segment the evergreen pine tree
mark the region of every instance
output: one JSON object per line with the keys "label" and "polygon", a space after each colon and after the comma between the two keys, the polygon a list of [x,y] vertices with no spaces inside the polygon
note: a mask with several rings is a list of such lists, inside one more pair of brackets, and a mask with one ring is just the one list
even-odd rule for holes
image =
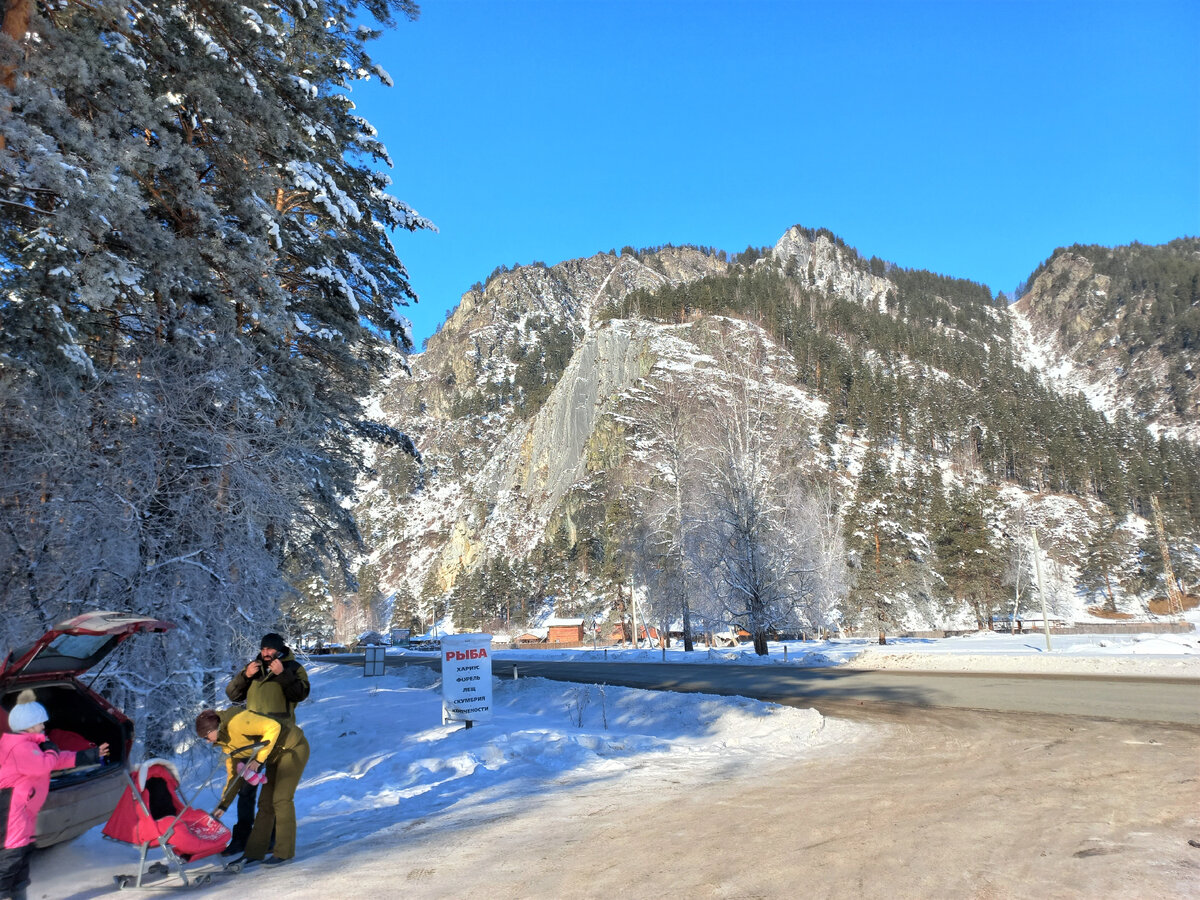
{"label": "evergreen pine tree", "polygon": [[953,597],[971,610],[979,628],[987,627],[1003,600],[1000,588],[1002,580],[1002,566],[993,547],[991,532],[984,515],[984,496],[980,489],[954,488],[936,528],[935,544],[940,570],[947,582]]}
{"label": "evergreen pine tree", "polygon": [[[343,503],[358,470],[362,394],[391,357],[388,346],[412,343],[401,306],[414,295],[388,233],[431,226],[387,193],[386,150],[346,96],[353,80],[388,77],[368,58],[363,14],[387,25],[395,14],[416,15],[411,1],[277,3],[269,0],[120,4],[15,0],[5,10],[5,32],[17,37],[0,45],[0,258],[0,390],[7,458],[22,460],[26,471],[7,470],[2,530],[32,564],[5,581],[3,601],[53,622],[87,605],[134,609],[180,622],[179,650],[200,663],[186,671],[222,669],[231,650],[227,622],[251,620],[251,632],[280,627],[279,604],[306,573],[337,590],[355,590],[350,573],[359,535]],[[199,686],[190,682],[149,696],[170,698],[173,711],[197,703]],[[91,526],[44,503],[88,507]],[[89,565],[97,546],[104,547],[105,567]]]}

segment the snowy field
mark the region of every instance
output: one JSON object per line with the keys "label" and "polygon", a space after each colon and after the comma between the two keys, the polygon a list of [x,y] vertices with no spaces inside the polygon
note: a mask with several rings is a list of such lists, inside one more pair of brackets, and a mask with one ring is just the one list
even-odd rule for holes
{"label": "snowy field", "polygon": [[[315,660],[308,661],[313,694],[298,712],[314,751],[296,797],[299,821],[298,859],[278,870],[252,870],[200,890],[207,897],[241,897],[249,891],[283,886],[291,897],[321,897],[334,888],[345,897],[379,896],[356,892],[353,879],[336,873],[348,850],[383,865],[392,846],[412,829],[450,836],[463,822],[504,817],[526,809],[531,798],[599,782],[628,788],[641,782],[704,785],[725,778],[751,760],[757,773],[810,756],[846,753],[875,739],[871,726],[824,718],[819,713],[740,698],[558,683],[535,678],[494,680],[493,719],[469,729],[441,723],[440,676],[425,667],[388,668],[384,677],[365,679],[360,668]],[[1042,635],[981,635],[935,641],[898,639],[884,647],[866,641],[844,640],[773,645],[765,661],[739,651],[667,651],[667,660],[788,665],[807,665],[1087,672],[1200,678],[1200,637],[1195,634],[1162,636],[1056,636],[1048,653]],[[30,898],[82,900],[114,893],[113,876],[136,869],[136,849],[103,839],[96,828],[83,837],[35,855]],[[216,751],[204,744],[178,760],[193,804],[209,810],[216,804],[220,783],[196,790],[219,760]],[[573,657],[584,651],[500,651],[496,659]],[[661,650],[608,651],[610,658],[662,660]]]}

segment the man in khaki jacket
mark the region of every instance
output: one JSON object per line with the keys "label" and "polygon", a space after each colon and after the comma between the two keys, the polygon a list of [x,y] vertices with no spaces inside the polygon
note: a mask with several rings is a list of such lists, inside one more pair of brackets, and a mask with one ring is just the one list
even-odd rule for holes
{"label": "man in khaki jacket", "polygon": [[[227,697],[234,703],[244,703],[249,712],[269,717],[285,725],[296,725],[295,706],[309,696],[310,687],[307,674],[279,634],[269,633],[262,637],[259,655],[236,673],[226,688]],[[256,785],[243,781],[238,795],[237,818],[231,842],[224,855],[239,855],[245,849],[255,816]]]}

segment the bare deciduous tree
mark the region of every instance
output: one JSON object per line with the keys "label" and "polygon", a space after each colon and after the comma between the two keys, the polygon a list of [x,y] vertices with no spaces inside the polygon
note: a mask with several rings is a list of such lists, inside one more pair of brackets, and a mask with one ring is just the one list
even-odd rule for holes
{"label": "bare deciduous tree", "polygon": [[681,622],[685,651],[692,651],[694,644],[689,563],[685,548],[690,526],[687,500],[695,467],[695,438],[689,425],[697,411],[694,396],[668,377],[656,386],[655,399],[639,422],[644,432],[644,465],[649,475],[641,492],[637,540],[632,548],[638,581],[646,586],[651,617],[667,626],[678,618]]}
{"label": "bare deciduous tree", "polygon": [[1009,511],[1003,526],[1002,534],[1008,547],[1003,582],[1013,588],[1013,601],[1010,628],[1015,631],[1021,613],[1022,599],[1037,589],[1034,583],[1034,552],[1031,533],[1032,522],[1027,504],[1022,504]]}
{"label": "bare deciduous tree", "polygon": [[767,376],[773,363],[764,340],[756,331],[716,334],[713,354],[728,377],[713,380],[707,416],[699,430],[709,438],[701,446],[698,486],[692,501],[691,563],[698,573],[697,582],[709,586],[708,598],[729,620],[747,628],[758,654],[766,655],[768,633],[776,628],[798,629],[813,626],[811,614],[829,606],[844,582],[844,554],[841,549],[840,527],[829,520],[830,507],[814,490],[803,466],[808,454],[811,425],[796,415],[786,396],[776,396],[770,387],[780,379]]}

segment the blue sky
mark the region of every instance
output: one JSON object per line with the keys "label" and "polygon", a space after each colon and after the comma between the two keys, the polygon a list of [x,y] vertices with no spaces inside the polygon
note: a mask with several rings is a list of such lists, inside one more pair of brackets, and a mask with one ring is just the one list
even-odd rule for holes
{"label": "blue sky", "polygon": [[396,82],[392,89],[358,86],[353,99],[392,153],[394,193],[437,224],[440,232],[395,235],[421,301],[409,309],[418,345],[437,328],[465,290],[502,264],[557,262],[615,248],[691,243],[735,251],[774,243],[792,224],[829,228],[865,255],[981,282],[1008,293],[1057,247],[1072,244],[1159,243],[1200,230],[1200,2],[821,2],[665,0],[422,0],[419,21],[401,23],[372,45],[372,54]]}

